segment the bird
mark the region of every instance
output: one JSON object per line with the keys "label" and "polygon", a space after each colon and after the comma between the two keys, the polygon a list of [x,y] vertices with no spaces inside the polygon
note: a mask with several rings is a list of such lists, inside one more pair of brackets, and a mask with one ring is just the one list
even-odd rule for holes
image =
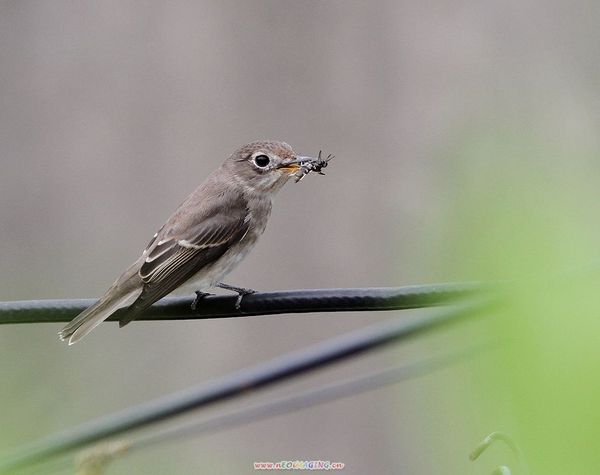
{"label": "bird", "polygon": [[119,309],[126,307],[119,319],[120,328],[134,320],[155,302],[185,283],[194,283],[199,290],[194,305],[207,293],[202,291],[216,286],[239,293],[236,304],[238,308],[243,296],[254,291],[250,289],[228,285],[221,282],[248,254],[264,231],[271,212],[273,196],[288,180],[302,169],[302,165],[317,159],[296,155],[291,146],[282,141],[264,140],[249,143],[237,149],[194,191],[183,202],[154,235],[138,259],[123,272],[97,302],[78,315],[59,332],[60,339],[72,345],[80,340]]}

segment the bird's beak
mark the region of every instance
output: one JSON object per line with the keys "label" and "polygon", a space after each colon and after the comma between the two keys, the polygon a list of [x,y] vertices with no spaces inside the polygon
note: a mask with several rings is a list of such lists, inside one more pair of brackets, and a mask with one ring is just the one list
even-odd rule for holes
{"label": "bird's beak", "polygon": [[313,158],[309,157],[300,156],[296,156],[294,159],[288,160],[281,162],[277,168],[286,172],[292,174],[299,170],[301,167],[301,163],[309,161],[314,160]]}

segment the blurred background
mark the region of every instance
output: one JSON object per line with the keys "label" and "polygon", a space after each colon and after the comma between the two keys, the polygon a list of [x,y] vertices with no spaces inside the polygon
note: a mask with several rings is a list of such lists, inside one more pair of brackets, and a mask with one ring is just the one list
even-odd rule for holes
{"label": "blurred background", "polygon": [[[97,297],[141,253],[147,241],[179,203],[238,146],[256,139],[284,139],[300,154],[335,153],[326,177],[311,175],[298,184],[289,183],[277,198],[267,231],[252,254],[228,277],[228,283],[263,290],[328,287],[391,286],[431,282],[505,278],[555,272],[592,264],[598,257],[598,144],[600,67],[597,2],[545,0],[507,1],[175,1],[1,1],[0,5],[0,300]],[[531,302],[493,323],[473,322],[352,361],[242,400],[211,409],[213,414],[453,349],[500,335],[519,336],[509,358],[488,355],[388,388],[229,431],[136,452],[113,464],[107,474],[253,473],[252,461],[327,460],[344,462],[346,474],[439,473],[484,474],[515,459],[505,447],[493,448],[475,463],[467,455],[487,433],[503,429],[517,439],[539,473],[597,473],[597,397],[596,302],[590,289],[586,320],[567,306],[553,320]],[[2,453],[48,434],[173,392],[374,322],[392,318],[418,318],[421,312],[293,315],[197,322],[135,323],[123,329],[105,323],[80,344],[68,348],[55,336],[61,324],[17,325],[0,327],[2,390],[0,394],[0,447]],[[542,334],[550,319],[552,334]]]}

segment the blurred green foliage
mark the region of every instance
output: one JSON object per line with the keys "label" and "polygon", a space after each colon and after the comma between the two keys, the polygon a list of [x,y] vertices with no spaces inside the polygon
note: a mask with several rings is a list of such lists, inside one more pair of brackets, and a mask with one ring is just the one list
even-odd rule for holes
{"label": "blurred green foliage", "polygon": [[[509,428],[510,435],[522,449],[533,474],[591,474],[600,471],[600,453],[597,442],[600,438],[600,285],[600,168],[592,150],[581,150],[573,143],[557,138],[545,140],[519,130],[507,129],[483,134],[460,145],[446,173],[454,186],[448,209],[446,229],[439,234],[444,238],[451,273],[466,278],[500,282],[506,294],[503,304],[491,318],[483,319],[482,337],[500,340],[501,349],[478,362],[477,379],[453,392],[457,395],[475,392],[477,408],[463,406],[465,420],[474,417],[499,427],[488,427],[487,432]],[[486,434],[473,434],[465,422],[462,444],[453,442],[454,446],[476,445]],[[515,474],[526,472],[506,450],[506,461]],[[481,457],[472,473],[492,473]]]}

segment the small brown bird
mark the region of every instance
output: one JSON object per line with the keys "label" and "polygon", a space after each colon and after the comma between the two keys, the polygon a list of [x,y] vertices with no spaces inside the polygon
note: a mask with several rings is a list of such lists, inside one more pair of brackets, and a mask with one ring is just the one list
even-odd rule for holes
{"label": "small brown bird", "polygon": [[200,290],[216,286],[238,292],[238,308],[242,296],[253,291],[224,284],[220,281],[247,255],[265,229],[271,210],[273,196],[293,175],[307,168],[302,165],[318,163],[325,167],[326,162],[308,157],[297,156],[287,143],[275,141],[257,141],[239,148],[185,200],[153,237],[139,259],[128,268],[113,284],[99,301],[77,316],[59,332],[59,337],[73,345],[120,308],[129,307],[120,320],[120,327],[125,325],[136,318],[155,302],[192,278]]}

